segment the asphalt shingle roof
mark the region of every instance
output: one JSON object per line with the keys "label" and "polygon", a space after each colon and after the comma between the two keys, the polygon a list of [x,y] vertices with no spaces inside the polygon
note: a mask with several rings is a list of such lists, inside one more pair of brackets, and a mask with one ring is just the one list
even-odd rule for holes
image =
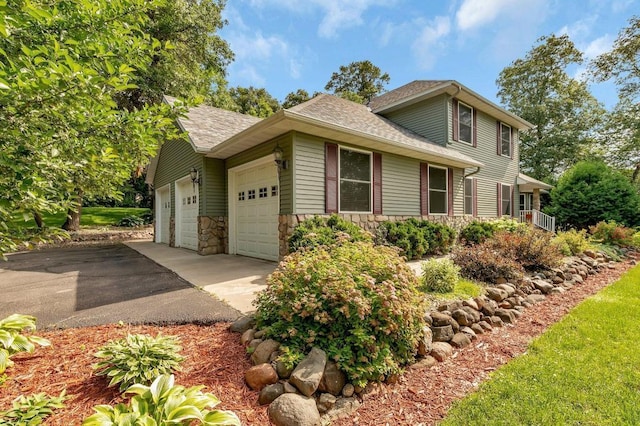
{"label": "asphalt shingle roof", "polygon": [[376,97],[370,101],[369,106],[372,110],[376,110],[410,97],[426,91],[436,86],[438,86],[449,81],[450,80],[416,80]]}

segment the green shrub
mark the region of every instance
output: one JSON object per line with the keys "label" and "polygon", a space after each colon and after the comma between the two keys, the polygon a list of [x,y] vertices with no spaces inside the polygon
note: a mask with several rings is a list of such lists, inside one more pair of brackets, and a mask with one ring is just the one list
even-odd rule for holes
{"label": "green shrub", "polygon": [[32,316],[17,314],[13,314],[8,317],[0,320],[0,374],[13,364],[10,358],[14,354],[22,352],[34,353],[35,345],[46,346],[51,346],[49,340],[37,336],[29,335],[26,336],[21,334],[24,330],[36,330],[36,318]]}
{"label": "green shrub", "polygon": [[149,384],[157,377],[163,374],[169,374],[178,369],[183,357],[179,355],[180,347],[176,336],[163,336],[159,335],[155,338],[148,335],[129,335],[124,339],[111,341],[99,349],[93,356],[102,359],[92,367],[97,370],[96,375],[110,377],[109,387],[119,384],[120,392],[135,383],[142,384]]}
{"label": "green shrub", "polygon": [[635,233],[634,233],[631,238],[631,246],[637,249],[640,249],[640,231]]}
{"label": "green shrub", "polygon": [[561,250],[562,254],[568,256],[580,254],[590,247],[589,241],[586,230],[581,230],[569,229],[571,230],[558,232],[553,240],[553,241]]}
{"label": "green shrub", "polygon": [[590,232],[594,240],[605,245],[613,245],[621,247],[627,247],[632,245],[633,240],[634,230],[619,224],[614,221],[604,222],[606,221],[601,221],[594,226],[590,227]]}
{"label": "green shrub", "polygon": [[531,229],[527,232],[499,232],[491,239],[486,242],[489,248],[503,256],[514,260],[522,266],[526,271],[535,271],[553,268],[559,264],[562,259],[562,254],[558,246],[553,243],[554,234],[538,229]]}
{"label": "green shrub", "polygon": [[439,254],[444,254],[449,252],[455,241],[456,235],[455,230],[446,225],[426,220],[420,220],[411,218],[405,221],[393,222],[387,221],[382,223],[378,230],[378,234],[385,243],[397,247],[402,250],[402,254],[409,259],[419,259],[426,255]]}
{"label": "green shrub", "polygon": [[531,228],[529,224],[525,222],[520,222],[515,219],[504,217],[489,222],[495,227],[495,232],[504,231],[512,233],[522,232],[528,232]]}
{"label": "green shrub", "polygon": [[322,349],[333,359],[353,383],[362,385],[371,380],[375,381],[400,371],[401,366],[413,360],[418,341],[422,337],[426,302],[417,290],[419,280],[393,247],[375,246],[368,242],[345,242],[329,247],[323,246],[295,252],[286,257],[269,277],[267,290],[259,293],[255,302],[258,327],[266,329],[266,335],[280,341],[288,355],[283,361],[305,354],[313,345]]}
{"label": "green shrub", "polygon": [[33,426],[42,424],[43,420],[47,417],[52,414],[54,409],[64,408],[64,401],[66,398],[64,390],[59,397],[51,397],[43,393],[36,394],[28,396],[18,396],[12,403],[12,409],[0,413],[0,425],[5,426]]}
{"label": "green shrub", "polygon": [[344,238],[346,234],[351,241],[372,241],[372,235],[355,224],[345,220],[335,214],[328,217],[315,216],[302,222],[297,225],[289,239],[289,251],[293,252],[301,248],[313,248],[323,245],[327,246],[336,243],[340,237]]}
{"label": "green shrub", "polygon": [[496,283],[499,278],[503,278],[509,281],[520,277],[524,273],[522,266],[511,257],[506,256],[490,247],[489,240],[474,246],[464,246],[460,247],[452,253],[452,259],[456,265],[460,267],[460,275],[471,280],[488,283]]}
{"label": "green shrub", "polygon": [[128,388],[125,393],[134,395],[128,405],[122,403],[115,406],[101,405],[94,407],[95,414],[85,419],[82,424],[86,426],[94,426],[115,425],[119,426],[140,425],[172,425],[185,426],[192,425],[195,420],[205,426],[228,425],[241,425],[240,421],[235,413],[230,411],[208,410],[218,405],[220,401],[213,394],[200,392],[204,386],[196,386],[188,388],[174,384],[174,375],[159,375],[150,386],[135,384]]}
{"label": "green shrub", "polygon": [[137,227],[141,226],[145,224],[145,220],[141,217],[133,215],[129,216],[125,216],[118,222],[117,226],[122,227]]}
{"label": "green shrub", "polygon": [[492,237],[495,233],[497,229],[497,224],[490,222],[473,221],[462,229],[459,236],[460,241],[467,245],[472,245],[484,242],[487,239]]}
{"label": "green shrub", "polygon": [[421,290],[427,292],[447,293],[453,291],[457,282],[460,278],[460,268],[449,259],[430,259],[422,263],[422,267]]}

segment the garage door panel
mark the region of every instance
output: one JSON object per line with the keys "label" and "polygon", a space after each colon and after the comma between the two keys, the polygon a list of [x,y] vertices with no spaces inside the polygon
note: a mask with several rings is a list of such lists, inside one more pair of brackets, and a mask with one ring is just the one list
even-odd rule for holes
{"label": "garage door panel", "polygon": [[157,242],[169,244],[170,240],[170,228],[171,206],[171,193],[169,187],[158,191],[158,201],[159,209],[156,216],[159,238]]}
{"label": "garage door panel", "polygon": [[180,211],[179,218],[180,222],[179,231],[179,235],[176,235],[176,241],[178,246],[194,250],[198,250],[198,238],[197,225],[199,210],[199,201],[197,191],[198,187],[189,181],[178,183],[178,192],[180,195],[179,205]]}

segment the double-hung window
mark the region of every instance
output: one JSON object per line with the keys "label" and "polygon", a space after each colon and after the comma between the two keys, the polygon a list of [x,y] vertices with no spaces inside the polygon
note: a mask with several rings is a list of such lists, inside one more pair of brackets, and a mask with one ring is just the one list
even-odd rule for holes
{"label": "double-hung window", "polygon": [[448,198],[447,175],[448,169],[429,165],[428,172],[428,178],[429,214],[447,214],[448,210]]}
{"label": "double-hung window", "polygon": [[511,188],[511,186],[502,184],[501,187],[501,212],[503,216],[511,216],[512,214]]}
{"label": "double-hung window", "polygon": [[458,105],[458,136],[459,140],[473,145],[473,116],[474,112],[472,107],[466,105],[460,102]]}
{"label": "double-hung window", "polygon": [[341,148],[339,152],[339,198],[340,204],[339,208],[341,212],[371,212],[372,176],[372,168],[371,153]]}
{"label": "double-hung window", "polygon": [[474,197],[473,190],[473,178],[465,178],[464,183],[464,215],[473,215],[473,201]]}
{"label": "double-hung window", "polygon": [[511,127],[503,123],[500,123],[500,152],[502,156],[511,157],[511,152],[512,142],[511,138],[512,136]]}

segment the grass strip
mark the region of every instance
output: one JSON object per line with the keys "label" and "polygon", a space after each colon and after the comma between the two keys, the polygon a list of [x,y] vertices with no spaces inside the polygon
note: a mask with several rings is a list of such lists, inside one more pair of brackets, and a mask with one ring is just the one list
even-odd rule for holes
{"label": "grass strip", "polygon": [[580,304],[565,317],[532,342],[526,354],[512,361],[492,374],[491,378],[480,386],[479,390],[453,405],[442,425],[640,425],[640,266],[636,266],[615,283]]}
{"label": "grass strip", "polygon": [[[133,215],[138,216],[150,211],[150,209],[144,208],[108,207],[85,207],[82,209],[81,222],[81,226],[105,226],[116,225],[122,218]],[[44,213],[42,214],[45,225],[51,227],[60,227],[66,221],[66,212],[59,212],[55,214]],[[35,223],[32,217],[27,216],[27,220],[20,214],[14,216],[9,224],[10,227],[35,227]]]}

